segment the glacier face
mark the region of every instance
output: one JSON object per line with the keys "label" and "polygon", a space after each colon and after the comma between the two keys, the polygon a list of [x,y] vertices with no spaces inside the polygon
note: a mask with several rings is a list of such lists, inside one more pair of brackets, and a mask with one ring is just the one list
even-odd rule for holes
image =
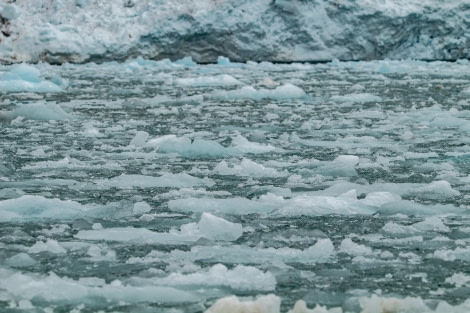
{"label": "glacier face", "polygon": [[9,0],[0,5],[0,61],[4,63],[19,62],[79,63],[86,62],[120,61],[137,56],[153,59],[178,59],[184,56],[190,56],[199,63],[215,62],[219,55],[224,55],[235,61],[317,61],[337,59],[345,60],[396,59],[408,58],[449,60],[469,57],[470,33],[466,32],[470,25],[470,6],[463,0],[448,2],[433,0],[392,1],[352,0],[261,0],[257,1],[241,0],[203,0],[199,1],[135,0],[104,1],[92,0],[38,0],[33,2],[26,0]]}

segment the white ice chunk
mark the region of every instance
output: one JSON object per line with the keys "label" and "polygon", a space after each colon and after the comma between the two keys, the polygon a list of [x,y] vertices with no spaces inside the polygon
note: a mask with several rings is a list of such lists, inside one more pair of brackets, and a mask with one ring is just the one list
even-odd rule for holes
{"label": "white ice chunk", "polygon": [[220,299],[209,308],[205,313],[280,313],[280,307],[281,299],[274,295],[265,295],[267,296],[262,296],[257,299],[253,301],[246,301],[242,302],[235,296],[228,297]]}
{"label": "white ice chunk", "polygon": [[427,218],[421,222],[416,223],[412,225],[412,226],[421,231],[428,232],[430,231],[435,232],[450,232],[450,228],[443,223],[440,217],[429,217]]}
{"label": "white ice chunk", "polygon": [[365,199],[361,201],[364,203],[364,204],[379,207],[385,204],[401,200],[401,198],[399,195],[389,192],[372,192],[368,194],[367,194]]}
{"label": "white ice chunk", "polygon": [[175,187],[177,188],[199,186],[213,186],[214,184],[213,180],[206,178],[198,178],[185,173],[173,174],[167,173],[158,177],[134,174],[122,174],[119,176],[112,178],[98,181],[97,184],[109,187],[124,188],[122,189],[137,187],[143,188],[162,187]]}
{"label": "white ice chunk", "polygon": [[202,238],[213,240],[221,240],[230,241],[238,239],[242,234],[242,228],[241,224],[233,223],[214,216],[208,213],[203,213],[199,223],[191,223],[182,225],[179,231],[174,229],[171,230],[167,233],[154,232],[145,228],[125,227],[120,227],[92,230],[81,230],[74,237],[84,240],[105,241],[130,242],[134,243],[145,244],[180,244],[195,242]]}
{"label": "white ice chunk", "polygon": [[143,131],[137,131],[135,136],[134,137],[131,141],[129,145],[137,147],[140,147],[144,145],[147,140],[149,136],[149,135],[147,132]]}
{"label": "white ice chunk", "polygon": [[76,217],[82,215],[87,209],[77,202],[69,200],[63,201],[59,199],[48,199],[41,196],[25,195],[18,198],[0,201],[0,221],[4,222],[7,221],[25,221],[41,219],[67,219]]}
{"label": "white ice chunk", "polygon": [[217,259],[221,262],[233,264],[274,264],[280,261],[285,263],[298,262],[305,264],[311,264],[328,262],[334,254],[334,246],[330,239],[319,239],[315,244],[303,250],[291,248],[252,248],[244,246],[233,246],[229,247],[215,246],[198,246],[194,247],[188,252],[181,252],[173,251],[171,257],[180,259],[201,260],[210,259],[217,255]]}
{"label": "white ice chunk", "polygon": [[374,102],[378,102],[382,101],[382,98],[378,96],[368,93],[352,93],[354,94],[349,94],[341,96],[332,96],[329,100],[336,102],[355,102],[359,103]]}
{"label": "white ice chunk", "polygon": [[420,187],[412,189],[409,193],[415,196],[427,199],[444,199],[453,197],[461,195],[459,191],[452,188],[449,182],[443,180],[439,181],[435,181],[425,186]]}
{"label": "white ice chunk", "polygon": [[468,284],[470,281],[470,276],[466,275],[463,273],[455,273],[450,277],[446,278],[445,282],[451,284],[455,285],[457,288],[468,285]]}
{"label": "white ice chunk", "polygon": [[11,120],[15,119],[19,117],[23,117],[27,119],[36,120],[73,120],[77,117],[64,111],[59,105],[50,103],[27,103],[29,104],[24,104],[13,109],[12,111],[0,112],[0,120],[3,116],[3,118]]}
{"label": "white ice chunk", "polygon": [[231,76],[226,74],[221,74],[223,75],[209,76],[204,77],[204,76],[193,78],[180,78],[175,80],[176,85],[195,87],[217,87],[226,86],[243,85],[243,83]]}
{"label": "white ice chunk", "polygon": [[421,298],[413,298],[409,297],[402,299],[392,297],[388,298],[379,297],[375,295],[373,295],[369,298],[364,297],[360,299],[360,304],[363,310],[360,312],[362,313],[393,312],[410,312],[408,313],[417,312],[430,312],[430,310]]}
{"label": "white ice chunk", "polygon": [[319,170],[322,175],[329,176],[345,176],[347,177],[352,176],[356,176],[357,174],[355,167],[359,162],[359,157],[352,155],[341,155],[337,157],[337,158],[330,162],[326,162],[320,166]]}
{"label": "white ice chunk", "polygon": [[13,65],[10,67],[10,71],[0,73],[0,92],[61,92],[63,88],[52,82],[42,79],[40,71],[36,68],[34,66],[22,63]]}
{"label": "white ice chunk", "polygon": [[232,138],[232,143],[235,148],[243,153],[247,153],[258,154],[264,153],[271,152],[276,149],[276,148],[270,145],[265,145],[255,142],[251,142],[247,139],[241,135],[237,135],[236,137]]}
{"label": "white ice chunk", "polygon": [[300,195],[294,197],[286,202],[276,213],[285,216],[295,216],[299,215],[314,216],[327,215],[331,214],[348,215],[360,214],[363,215],[370,215],[376,212],[378,208],[364,204],[356,198],[325,196],[318,196]]}
{"label": "white ice chunk", "polygon": [[215,92],[213,95],[214,98],[223,99],[245,99],[260,100],[266,98],[277,100],[297,99],[301,98],[305,98],[307,95],[301,88],[289,83],[270,90],[272,89],[261,89],[257,90],[249,85],[237,90]]}
{"label": "white ice chunk", "polygon": [[287,171],[282,172],[278,172],[276,169],[267,167],[245,158],[244,157],[239,165],[235,164],[231,168],[224,159],[214,168],[214,173],[221,175],[248,176],[249,177],[284,177],[288,175]]}
{"label": "white ice chunk", "polygon": [[191,56],[187,56],[175,61],[174,63],[178,65],[181,65],[189,67],[195,66],[198,64],[193,61]]}
{"label": "white ice chunk", "polygon": [[237,214],[268,213],[279,207],[279,204],[263,201],[251,200],[240,197],[235,197],[233,198],[222,199],[208,198],[196,198],[176,199],[168,201],[168,206],[171,210],[183,212],[203,212],[207,211],[214,212],[218,211],[233,214]]}
{"label": "white ice chunk", "polygon": [[19,268],[24,267],[28,267],[36,265],[37,263],[29,254],[22,252],[21,252],[5,260],[5,264],[12,267],[17,267]]}
{"label": "white ice chunk", "polygon": [[439,258],[444,260],[447,261],[453,261],[457,260],[470,261],[470,248],[466,247],[457,247],[457,248],[453,250],[447,249],[435,250],[433,255],[435,258]]}
{"label": "white ice chunk", "polygon": [[170,287],[158,286],[139,286],[127,285],[116,280],[108,284],[90,284],[90,280],[76,280],[65,277],[60,277],[52,272],[46,275],[29,274],[0,269],[0,288],[9,295],[19,299],[27,300],[40,299],[47,302],[56,303],[79,304],[91,298],[103,298],[109,301],[123,301],[129,303],[150,302],[152,303],[157,302],[165,304],[170,304],[194,302],[199,299],[193,294]]}
{"label": "white ice chunk", "polygon": [[217,142],[212,140],[196,139],[192,140],[186,137],[178,137],[174,135],[167,135],[157,138],[151,139],[147,142],[149,146],[156,147],[158,152],[163,153],[177,153],[184,157],[218,157],[234,155],[238,153],[232,149],[224,147]]}
{"label": "white ice chunk", "polygon": [[354,256],[368,255],[372,253],[372,249],[371,248],[364,245],[358,244],[354,242],[349,238],[345,238],[341,243],[339,249],[340,251],[348,254]]}
{"label": "white ice chunk", "polygon": [[152,210],[152,207],[147,203],[143,201],[142,201],[134,204],[133,211],[134,214],[139,214],[146,213]]}
{"label": "white ice chunk", "polygon": [[203,237],[215,240],[223,240],[230,241],[238,239],[243,233],[242,229],[242,225],[237,223],[232,223],[223,219],[208,213],[203,213],[200,220],[198,224],[199,232]]}
{"label": "white ice chunk", "polygon": [[275,289],[276,283],[275,276],[269,272],[263,272],[255,267],[249,266],[239,265],[231,270],[227,269],[227,267],[221,264],[216,264],[207,271],[189,274],[185,275],[180,273],[173,273],[164,278],[156,280],[156,283],[168,286],[225,286],[234,289],[247,291],[250,290],[270,291]]}
{"label": "white ice chunk", "polygon": [[65,248],[61,246],[59,242],[53,239],[47,239],[47,241],[46,242],[40,241],[38,241],[32,246],[28,249],[28,253],[34,253],[47,252],[55,254],[64,254],[67,252]]}

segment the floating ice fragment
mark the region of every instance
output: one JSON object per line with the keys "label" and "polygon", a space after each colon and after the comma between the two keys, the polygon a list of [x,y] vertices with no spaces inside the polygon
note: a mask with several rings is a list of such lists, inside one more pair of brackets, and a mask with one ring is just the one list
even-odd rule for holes
{"label": "floating ice fragment", "polygon": [[73,120],[77,118],[77,117],[64,111],[59,105],[50,103],[29,103],[18,106],[11,111],[0,112],[0,120],[3,118],[9,120],[13,120],[19,117],[21,117],[32,120]]}
{"label": "floating ice fragment", "polygon": [[279,207],[279,204],[263,201],[251,200],[240,197],[236,197],[232,198],[223,199],[207,198],[196,198],[176,199],[168,201],[168,206],[171,210],[183,212],[202,212],[207,211],[214,212],[218,211],[231,214],[240,214],[240,215],[256,213],[260,214],[270,212]]}
{"label": "floating ice fragment", "polygon": [[470,281],[470,276],[466,275],[463,273],[455,273],[450,277],[446,278],[445,282],[451,284],[455,285],[458,288],[467,285]]}
{"label": "floating ice fragment", "polygon": [[382,101],[382,98],[378,96],[368,93],[360,93],[356,94],[352,93],[354,94],[349,94],[341,96],[332,96],[329,100],[336,102],[355,102],[359,103],[374,102],[378,102]]}
{"label": "floating ice fragment", "polygon": [[158,138],[150,139],[147,144],[152,147],[156,147],[158,152],[163,153],[177,153],[182,156],[191,158],[198,157],[220,157],[234,155],[238,154],[236,150],[224,147],[215,141],[200,139],[196,139],[192,140],[186,137],[178,137],[174,135],[167,135]]}
{"label": "floating ice fragment", "polygon": [[10,71],[0,73],[0,92],[61,92],[62,88],[52,82],[42,79],[40,71],[36,68],[30,65],[24,64],[16,64],[9,67]]}
{"label": "floating ice fragment", "polygon": [[236,137],[232,138],[232,143],[236,150],[240,151],[243,153],[261,154],[262,153],[273,152],[271,151],[276,150],[276,148],[270,145],[265,145],[255,142],[251,142],[247,139],[241,135],[237,135]]}
{"label": "floating ice fragment", "polygon": [[37,263],[29,254],[22,252],[21,252],[5,260],[5,264],[12,267],[17,267],[19,268],[24,267],[28,267],[36,265]]}
{"label": "floating ice fragment", "polygon": [[191,56],[187,56],[183,58],[174,62],[174,64],[187,66],[188,67],[195,66],[198,64],[193,61]]}
{"label": "floating ice fragment", "polygon": [[182,225],[179,231],[174,229],[171,230],[167,233],[161,233],[152,231],[145,228],[123,227],[110,228],[94,230],[81,230],[74,237],[84,240],[127,242],[153,244],[181,244],[195,242],[201,238],[205,238],[211,240],[221,240],[230,241],[238,239],[242,234],[242,228],[241,224],[233,223],[204,212],[198,224],[192,223]]}
{"label": "floating ice fragment", "polygon": [[143,202],[138,202],[134,204],[133,211],[134,214],[137,214],[146,213],[152,210],[152,208],[148,203],[141,201]]}
{"label": "floating ice fragment", "polygon": [[363,204],[379,207],[387,203],[389,203],[402,200],[400,199],[402,198],[398,195],[390,192],[372,192],[368,194],[367,194],[365,199],[361,201]]}
{"label": "floating ice fragment", "polygon": [[274,81],[269,77],[265,77],[262,81],[258,83],[258,85],[266,87],[275,87],[279,86],[279,83]]}
{"label": "floating ice fragment", "polygon": [[51,271],[48,275],[42,275],[14,272],[0,268],[0,288],[8,294],[16,299],[27,300],[40,300],[52,303],[56,303],[79,304],[90,298],[98,299],[103,298],[109,301],[123,301],[129,303],[149,302],[153,303],[157,302],[165,304],[169,304],[194,302],[199,299],[193,294],[170,287],[158,286],[136,286],[124,284],[118,281],[114,281],[108,284],[102,284],[102,282],[90,283],[90,280],[76,280],[66,277],[60,277]]}
{"label": "floating ice fragment", "polygon": [[226,74],[221,75],[204,77],[204,76],[193,78],[180,78],[175,80],[176,85],[195,87],[215,87],[230,86],[243,85],[243,83],[231,76]]}
{"label": "floating ice fragment", "polygon": [[149,136],[149,135],[147,132],[143,131],[137,131],[136,134],[129,144],[129,145],[137,147],[140,147],[144,145],[147,140]]}
{"label": "floating ice fragment", "polygon": [[316,216],[333,214],[346,215],[352,215],[356,214],[369,215],[376,213],[377,208],[367,205],[356,199],[328,196],[318,196],[300,195],[294,197],[286,202],[276,213],[283,216],[297,216],[301,215],[312,216]]}
{"label": "floating ice fragment", "polygon": [[223,264],[216,264],[207,271],[189,274],[185,275],[180,273],[173,273],[164,278],[156,280],[156,283],[160,285],[171,286],[225,286],[234,289],[247,291],[250,290],[257,290],[270,291],[275,289],[276,283],[275,276],[269,272],[263,272],[255,267],[249,266],[239,265],[230,270]]}
{"label": "floating ice fragment", "polygon": [[55,254],[65,254],[67,250],[63,248],[60,244],[60,243],[53,239],[47,239],[46,243],[42,241],[41,240],[36,242],[33,246],[31,246],[28,250],[29,253],[34,253],[47,252]]}
{"label": "floating ice fragment", "polygon": [[461,195],[460,192],[452,188],[449,182],[442,180],[440,181],[435,181],[425,186],[420,187],[412,189],[409,193],[411,195],[427,199],[445,199]]}
{"label": "floating ice fragment", "polygon": [[178,187],[176,188],[199,186],[213,186],[214,182],[208,178],[198,178],[185,173],[173,174],[167,173],[157,177],[134,174],[122,174],[119,176],[109,179],[97,181],[97,184],[110,187],[123,188],[123,189],[137,187],[143,188],[162,187]]}
{"label": "floating ice fragment", "polygon": [[367,313],[388,312],[392,313],[405,312],[409,313],[416,312],[429,312],[430,310],[421,298],[414,298],[408,297],[404,299],[394,298],[384,298],[373,295],[369,298],[364,297],[360,299],[360,304],[363,310],[362,309],[361,313]]}
{"label": "floating ice fragment", "polygon": [[432,231],[433,232],[450,232],[450,228],[443,223],[440,217],[429,217],[424,220],[420,222],[413,224],[412,226],[417,229],[421,231],[428,232]]}
{"label": "floating ice fragment", "polygon": [[199,233],[204,237],[214,240],[223,240],[230,241],[238,239],[243,233],[242,229],[242,225],[237,223],[232,223],[223,219],[208,213],[203,213],[200,220],[198,224]]}
{"label": "floating ice fragment", "polygon": [[278,87],[272,90],[268,89],[261,89],[257,90],[249,85],[237,90],[215,92],[213,95],[214,98],[223,99],[245,99],[260,100],[266,98],[277,100],[282,100],[304,98],[308,95],[300,88],[289,83]]}
{"label": "floating ice fragment", "polygon": [[57,199],[48,199],[41,196],[25,195],[18,198],[0,201],[0,221],[4,222],[9,221],[26,221],[42,219],[67,219],[74,218],[83,214],[87,209],[77,202],[69,200],[64,201]]}
{"label": "floating ice fragment", "polygon": [[319,171],[322,175],[329,176],[340,176],[338,177],[344,176],[348,177],[352,176],[356,176],[357,174],[355,167],[359,162],[359,157],[352,155],[340,155],[334,160],[330,162],[325,162],[319,166]]}
{"label": "floating ice fragment", "polygon": [[240,164],[230,167],[224,159],[214,168],[214,173],[221,175],[247,176],[252,177],[284,177],[288,175],[287,171],[283,172],[278,172],[276,169],[267,167],[245,158],[243,158]]}
{"label": "floating ice fragment", "polygon": [[268,313],[280,313],[280,305],[281,301],[279,297],[272,295],[261,296],[257,299],[253,301],[248,301],[242,302],[235,296],[228,297],[220,299],[209,308],[205,313]]}
{"label": "floating ice fragment", "polygon": [[425,205],[421,204],[411,201],[404,200],[400,200],[382,205],[379,209],[378,212],[383,215],[395,215],[399,214],[421,216],[441,216],[452,215],[456,214],[461,215],[467,214],[466,210],[462,208],[451,205],[444,205],[440,204],[430,205]]}
{"label": "floating ice fragment", "polygon": [[348,254],[353,256],[368,255],[372,253],[372,249],[369,247],[353,242],[350,238],[345,238],[341,243],[339,249],[340,251]]}

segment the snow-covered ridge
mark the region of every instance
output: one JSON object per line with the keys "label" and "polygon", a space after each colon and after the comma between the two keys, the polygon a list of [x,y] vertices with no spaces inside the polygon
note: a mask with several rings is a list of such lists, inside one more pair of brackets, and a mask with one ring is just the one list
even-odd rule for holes
{"label": "snow-covered ridge", "polygon": [[152,59],[179,59],[184,56],[192,56],[196,62],[214,62],[220,54],[236,61],[315,61],[337,59],[347,60],[392,59],[412,58],[449,60],[470,57],[469,44],[470,6],[463,0],[445,2],[436,0],[382,1],[364,0],[291,0],[202,0],[198,1],[138,0],[101,1],[96,0],[5,0],[0,6],[0,61],[5,63],[16,62],[45,62],[54,63],[123,60],[139,56]]}

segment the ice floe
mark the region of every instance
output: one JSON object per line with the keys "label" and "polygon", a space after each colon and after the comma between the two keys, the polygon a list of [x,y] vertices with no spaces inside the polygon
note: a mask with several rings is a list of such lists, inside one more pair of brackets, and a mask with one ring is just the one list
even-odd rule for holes
{"label": "ice floe", "polygon": [[232,223],[208,213],[203,213],[198,223],[191,223],[182,225],[180,230],[173,229],[166,233],[152,231],[146,228],[126,227],[119,227],[88,230],[80,230],[74,237],[83,240],[129,242],[143,244],[178,244],[195,242],[202,238],[218,241],[219,240],[232,241],[238,239],[242,234],[242,224]]}
{"label": "ice floe", "polygon": [[56,81],[58,84],[48,80],[43,79],[40,71],[34,66],[23,63],[22,64],[12,65],[9,69],[9,71],[0,72],[0,92],[4,93],[9,92],[61,92],[65,86],[61,86],[61,81]]}

